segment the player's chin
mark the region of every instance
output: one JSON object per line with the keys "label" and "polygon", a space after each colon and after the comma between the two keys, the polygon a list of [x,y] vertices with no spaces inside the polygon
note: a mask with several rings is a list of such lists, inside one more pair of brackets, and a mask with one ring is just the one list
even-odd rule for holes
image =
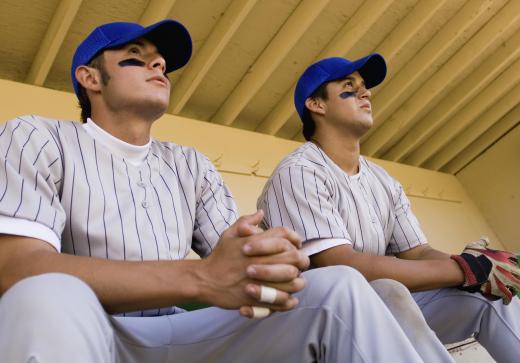
{"label": "player's chin", "polygon": [[359,122],[362,127],[368,130],[369,129],[373,126],[373,119],[371,114],[366,114],[361,117],[360,118]]}
{"label": "player's chin", "polygon": [[168,92],[158,92],[151,97],[150,97],[149,101],[152,107],[161,108],[165,110],[168,108],[169,102],[169,97],[170,93]]}
{"label": "player's chin", "polygon": [[146,103],[145,112],[147,114],[148,118],[151,118],[156,119],[162,116],[167,111],[168,107],[168,101],[170,100],[154,99]]}

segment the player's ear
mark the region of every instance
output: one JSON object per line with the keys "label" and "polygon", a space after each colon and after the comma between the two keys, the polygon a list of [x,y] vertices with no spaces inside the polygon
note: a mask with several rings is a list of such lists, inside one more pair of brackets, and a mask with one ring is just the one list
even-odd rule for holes
{"label": "player's ear", "polygon": [[80,84],[87,90],[95,92],[100,92],[102,83],[100,73],[98,69],[84,65],[80,65],[82,66],[77,67],[75,73],[76,78],[79,84]]}
{"label": "player's ear", "polygon": [[312,112],[322,115],[325,113],[325,105],[322,99],[318,97],[308,97],[305,102],[305,106]]}

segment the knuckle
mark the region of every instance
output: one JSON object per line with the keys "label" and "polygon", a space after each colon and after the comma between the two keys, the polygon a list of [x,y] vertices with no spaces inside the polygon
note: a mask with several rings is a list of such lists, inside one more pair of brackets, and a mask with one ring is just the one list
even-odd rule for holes
{"label": "knuckle", "polygon": [[245,218],[244,216],[240,216],[236,221],[235,224],[238,225],[242,225],[246,223]]}
{"label": "knuckle", "polygon": [[303,253],[301,253],[301,259],[300,261],[302,265],[306,265],[306,266],[310,265],[310,258],[306,255]]}
{"label": "knuckle", "polygon": [[278,227],[281,233],[285,235],[289,235],[291,231],[288,227],[284,226],[280,226],[282,227]]}
{"label": "knuckle", "polygon": [[[293,237],[295,232],[291,229],[285,226],[280,226],[282,227],[278,227],[281,235],[286,238],[290,238]],[[289,243],[289,244],[293,245],[290,243]]]}
{"label": "knuckle", "polygon": [[294,247],[289,240],[286,239],[282,239],[281,242],[281,246],[284,252],[285,251],[296,251]]}
{"label": "knuckle", "polygon": [[295,278],[289,285],[289,289],[291,292],[292,293],[297,292],[301,290],[305,287],[305,283],[303,279],[299,278]]}
{"label": "knuckle", "polygon": [[277,293],[277,297],[276,302],[279,304],[285,304],[289,298],[291,296],[286,292],[278,290]]}
{"label": "knuckle", "polygon": [[294,283],[296,288],[298,291],[304,288],[306,284],[305,279],[304,279],[300,277],[296,278]]}
{"label": "knuckle", "polygon": [[299,278],[298,277],[299,273],[299,269],[298,268],[294,266],[290,266],[289,277],[293,279]]}
{"label": "knuckle", "polygon": [[302,256],[302,254],[299,250],[293,249],[289,251],[288,252],[288,256],[291,262],[296,263],[301,260]]}

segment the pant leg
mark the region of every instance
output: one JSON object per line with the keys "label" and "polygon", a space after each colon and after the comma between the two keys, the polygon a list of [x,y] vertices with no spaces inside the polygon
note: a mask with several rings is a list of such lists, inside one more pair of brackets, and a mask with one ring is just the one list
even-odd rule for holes
{"label": "pant leg", "polygon": [[516,298],[508,305],[504,305],[501,300],[493,301],[488,300],[479,293],[469,293],[453,288],[447,288],[412,294],[421,309],[428,323],[444,343],[451,343],[463,340],[474,334],[476,338],[495,360],[500,363],[509,363],[518,362],[520,355],[520,300]]}
{"label": "pant leg", "polygon": [[331,267],[305,273],[309,285],[299,296],[301,303],[294,311],[274,314],[264,320],[251,320],[240,317],[237,312],[213,308],[192,312],[154,318],[109,318],[88,286],[76,278],[61,274],[47,274],[25,279],[14,286],[0,299],[0,361],[13,362],[139,362],[272,362],[377,362],[381,361],[418,362],[422,361],[386,307],[359,273],[347,267]]}
{"label": "pant leg", "polygon": [[40,275],[22,280],[9,289],[0,299],[0,362],[50,362],[54,363],[85,362],[113,362],[115,356],[114,339],[109,320],[91,289],[79,279],[68,275],[52,273]]}
{"label": "pant leg", "polygon": [[389,279],[380,279],[370,282],[370,284],[391,312],[415,348],[418,353],[425,362],[455,362],[436,335],[428,325],[422,313],[408,289],[401,283],[397,281]]}
{"label": "pant leg", "polygon": [[[262,320],[252,320],[241,317],[237,312],[213,308],[173,315],[166,317],[171,327],[170,345],[168,362],[182,363],[187,362],[286,362],[290,363],[319,362],[381,362],[385,361],[413,363],[423,362],[391,314],[366,281],[357,271],[347,267],[338,266],[314,270],[304,273],[307,285],[303,292],[297,294],[301,304],[290,312],[276,313]],[[156,330],[143,327],[139,318],[116,318],[117,330],[129,349],[145,344],[165,344],[164,340],[153,338],[153,332],[169,330],[163,317],[147,318],[150,323],[155,319],[162,327]]]}

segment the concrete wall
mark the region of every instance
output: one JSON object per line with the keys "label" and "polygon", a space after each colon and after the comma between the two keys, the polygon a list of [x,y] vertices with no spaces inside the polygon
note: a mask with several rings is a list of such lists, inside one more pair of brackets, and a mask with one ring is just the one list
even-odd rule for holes
{"label": "concrete wall", "polygon": [[[232,190],[242,213],[254,212],[257,198],[267,178],[282,157],[298,146],[298,142],[285,140],[274,137],[165,114],[154,126],[153,131],[154,137],[164,140],[172,140],[180,144],[194,146],[207,155],[215,164]],[[383,166],[394,176],[401,181],[426,234],[434,246],[448,252],[459,252],[466,243],[485,233],[494,241],[495,248],[503,248],[496,236],[460,182],[455,176],[380,160],[372,160]],[[38,114],[49,117],[73,120],[78,119],[79,113],[74,95],[38,87],[8,81],[0,80],[0,94],[2,101],[0,112],[0,122],[25,114]]]}

